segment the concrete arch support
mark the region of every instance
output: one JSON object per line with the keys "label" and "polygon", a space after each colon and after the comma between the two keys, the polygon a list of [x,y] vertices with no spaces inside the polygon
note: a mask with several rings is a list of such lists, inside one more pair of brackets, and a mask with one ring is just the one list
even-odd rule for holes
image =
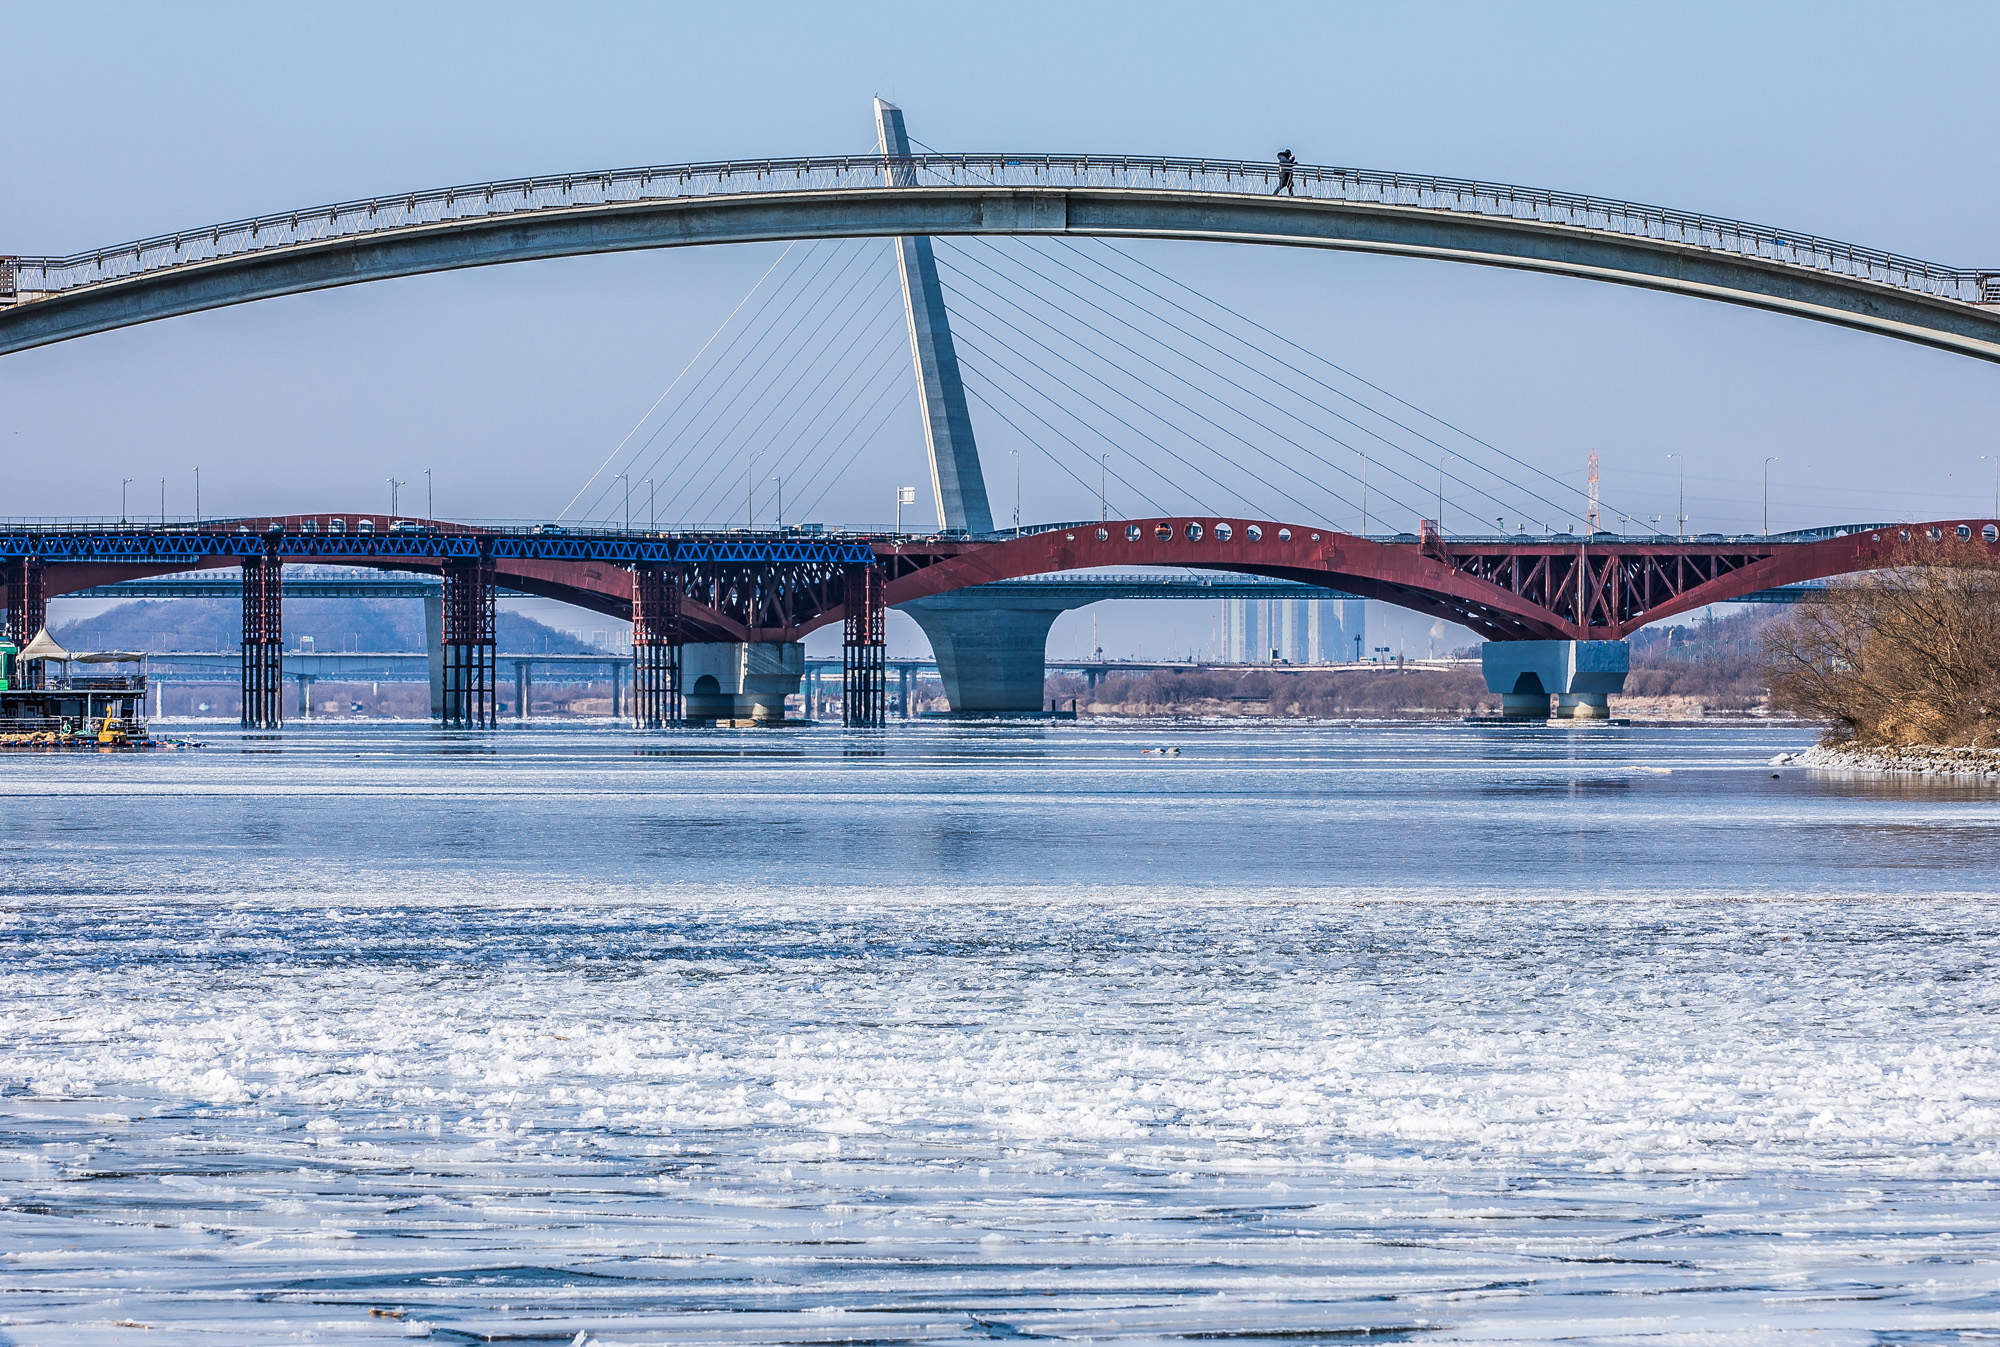
{"label": "concrete arch support", "polygon": [[[373,233],[297,242],[213,260],[166,266],[0,307],[0,354],[177,315],[317,289],[453,269],[614,251],[792,239],[1032,234],[1213,241],[1359,251],[1521,269],[1670,292],[1849,327],[1991,361],[2000,361],[2000,302],[1968,302],[1861,275],[1825,270],[1671,239],[1593,230],[1531,219],[1327,198],[1269,198],[1228,192],[1116,186],[1011,187],[967,182],[896,186],[784,189],[779,178],[766,190],[551,209],[425,223]],[[1986,289],[2000,299],[2000,271]]]}

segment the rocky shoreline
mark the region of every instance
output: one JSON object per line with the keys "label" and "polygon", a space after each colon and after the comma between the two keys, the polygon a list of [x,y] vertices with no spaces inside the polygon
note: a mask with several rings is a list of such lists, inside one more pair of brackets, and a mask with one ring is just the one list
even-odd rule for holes
{"label": "rocky shoreline", "polygon": [[1781,754],[1772,760],[1772,765],[1787,765],[1840,770],[1854,770],[1932,776],[1966,777],[2000,781],[2000,750],[1935,746],[1836,747],[1818,746],[1796,754]]}

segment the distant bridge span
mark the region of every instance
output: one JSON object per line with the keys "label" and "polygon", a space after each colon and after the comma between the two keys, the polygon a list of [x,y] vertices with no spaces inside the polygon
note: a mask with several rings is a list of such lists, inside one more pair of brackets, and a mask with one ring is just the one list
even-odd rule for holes
{"label": "distant bridge span", "polygon": [[683,582],[679,608],[691,641],[786,642],[846,618],[843,571],[871,561],[883,574],[883,600],[891,607],[995,582],[1069,571],[1183,566],[1302,582],[1337,594],[1370,597],[1462,625],[1490,640],[1621,639],[1651,622],[1781,586],[1894,565],[1934,549],[1971,546],[2000,561],[2000,519],[1850,526],[1765,539],[1471,538],[1430,535],[1411,541],[1359,537],[1326,528],[1257,520],[1178,517],[1057,525],[1010,537],[671,535],[607,530],[549,535],[425,521],[417,533],[388,533],[386,517],[321,515],[210,522],[197,529],[0,532],[0,577],[15,588],[34,564],[36,594],[48,599],[100,585],[179,571],[244,565],[247,555],[291,562],[430,572],[478,560],[498,585],[629,621],[633,614],[633,566],[677,566]]}
{"label": "distant bridge span", "polygon": [[1177,239],[1325,248],[1474,263],[1586,278],[1756,307],[2000,362],[2000,270],[1951,267],[1786,230],[1641,204],[1500,184],[1330,167],[1297,167],[1294,196],[1273,196],[1277,169],[1267,163],[1103,155],[849,156],[686,165],[515,179],[340,203],[182,231],[59,257],[0,258],[0,354],[251,300],[415,274],[571,255],[721,243],[845,237],[985,234]]}

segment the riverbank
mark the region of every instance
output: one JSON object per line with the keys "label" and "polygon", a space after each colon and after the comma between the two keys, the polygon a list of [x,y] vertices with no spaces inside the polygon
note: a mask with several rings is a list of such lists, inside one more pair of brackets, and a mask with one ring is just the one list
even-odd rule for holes
{"label": "riverbank", "polygon": [[1818,746],[1797,754],[1782,754],[1773,760],[1773,765],[1791,765],[1840,770],[1852,770],[1935,776],[1972,777],[2000,781],[2000,750],[1935,746],[1836,747]]}

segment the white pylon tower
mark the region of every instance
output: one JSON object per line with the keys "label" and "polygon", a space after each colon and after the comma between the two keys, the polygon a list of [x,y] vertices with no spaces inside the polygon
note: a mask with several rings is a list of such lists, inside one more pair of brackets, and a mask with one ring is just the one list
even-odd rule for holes
{"label": "white pylon tower", "polygon": [[1593,450],[1589,453],[1587,481],[1588,492],[1587,513],[1587,536],[1594,535],[1599,531],[1599,487],[1600,483],[1599,470],[1599,457],[1597,451]]}

